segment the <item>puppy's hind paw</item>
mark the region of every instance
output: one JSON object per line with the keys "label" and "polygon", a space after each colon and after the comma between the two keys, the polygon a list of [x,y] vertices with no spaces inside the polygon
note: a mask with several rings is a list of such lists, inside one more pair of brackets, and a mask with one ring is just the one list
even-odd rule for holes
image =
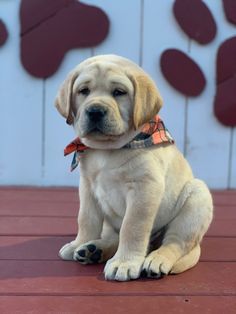
{"label": "puppy's hind paw", "polygon": [[155,251],[153,251],[153,252],[149,254],[145,260],[141,274],[141,275],[145,277],[158,279],[163,277],[164,276],[169,274],[173,266],[173,263],[168,258],[163,255],[159,254]]}

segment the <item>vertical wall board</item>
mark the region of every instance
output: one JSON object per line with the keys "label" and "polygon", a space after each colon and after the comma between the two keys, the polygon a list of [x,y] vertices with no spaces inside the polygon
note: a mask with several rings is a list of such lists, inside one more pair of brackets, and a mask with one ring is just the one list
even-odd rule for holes
{"label": "vertical wall board", "polygon": [[19,1],[1,1],[1,17],[7,27],[9,34],[7,42],[0,49],[0,93],[1,97],[0,104],[0,185],[7,185],[12,184],[37,185],[41,183],[41,163],[42,141],[42,81],[31,77],[23,68],[20,62],[19,11]]}
{"label": "vertical wall board", "polygon": [[173,0],[158,1],[154,0],[144,0],[143,24],[142,63],[143,68],[148,72],[155,81],[159,89],[164,101],[164,105],[161,110],[160,114],[164,120],[167,127],[175,139],[177,145],[182,152],[184,150],[185,130],[185,97],[174,89],[165,79],[162,74],[160,68],[160,59],[161,55],[166,49],[175,48],[187,53],[188,43],[188,39],[180,29],[173,15]]}
{"label": "vertical wall board", "polygon": [[197,61],[206,76],[207,82],[206,87],[202,94],[196,98],[189,98],[188,103],[188,116],[187,139],[187,159],[189,160],[195,175],[200,178],[204,179],[211,188],[228,188],[229,162],[230,140],[230,129],[220,124],[215,117],[213,111],[213,105],[216,88],[215,82],[216,70],[216,53],[219,46],[225,39],[232,36],[235,31],[235,27],[231,26],[226,20],[222,9],[222,5],[221,1],[211,1],[209,0],[205,2],[210,8],[217,23],[217,34],[215,39],[209,45],[200,45],[192,41],[190,49],[190,56]]}
{"label": "vertical wall board", "polygon": [[231,165],[230,163],[231,169],[229,187],[235,189],[236,187],[236,128],[234,128],[233,133],[232,147],[231,158]]}
{"label": "vertical wall board", "polygon": [[72,159],[71,155],[64,157],[63,152],[64,147],[75,138],[75,134],[73,128],[67,124],[64,118],[58,112],[54,105],[56,95],[60,86],[68,74],[78,63],[91,56],[91,49],[81,49],[68,52],[65,57],[59,71],[53,76],[47,79],[45,83],[45,132],[44,155],[44,174],[43,185],[50,185],[78,186],[79,180],[79,173],[77,168],[74,172],[70,173],[70,164]]}
{"label": "vertical wall board", "polygon": [[139,62],[140,38],[140,30],[141,0],[131,0],[127,1],[123,0],[119,1],[95,0],[86,0],[85,3],[97,6],[104,10],[108,16],[110,20],[110,30],[108,35],[104,42],[100,46],[95,47],[94,51],[96,55],[101,54],[117,54],[128,58],[132,60],[137,63]]}

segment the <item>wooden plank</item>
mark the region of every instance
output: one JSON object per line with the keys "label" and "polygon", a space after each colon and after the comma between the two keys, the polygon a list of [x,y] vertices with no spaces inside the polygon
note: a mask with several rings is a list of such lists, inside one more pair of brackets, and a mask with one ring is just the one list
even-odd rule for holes
{"label": "wooden plank", "polygon": [[[113,36],[117,40],[106,40],[92,51],[91,49],[82,49],[71,52],[67,55],[58,73],[46,80],[46,86],[45,84],[46,94],[45,117],[45,130],[44,157],[45,161],[44,166],[44,185],[51,185],[79,186],[79,175],[77,170],[72,173],[69,172],[71,160],[70,156],[66,158],[63,155],[63,148],[75,137],[73,129],[69,128],[64,119],[60,117],[53,105],[55,97],[59,87],[66,77],[69,71],[79,63],[93,54],[102,54],[110,52],[124,55],[128,54],[128,57],[138,62],[139,40],[139,32],[138,32],[140,21],[140,3],[135,0],[131,0],[124,6],[119,5],[119,3],[100,0],[95,1],[93,0],[91,4],[99,7],[105,11],[108,16],[112,16],[112,23],[109,36]],[[123,16],[123,22],[120,24],[120,16]],[[132,14],[132,24],[130,24],[130,17]],[[132,42],[129,40],[132,36]],[[122,44],[126,42],[125,46]]]}
{"label": "wooden plank", "polygon": [[229,180],[230,188],[235,189],[236,189],[236,129],[235,127],[232,131],[231,129],[232,135],[232,145],[231,149],[232,149],[231,153],[231,157],[230,164],[231,162],[230,169],[230,176]]}
{"label": "wooden plank", "polygon": [[60,260],[58,253],[60,249],[64,244],[74,240],[74,237],[65,237],[59,236],[55,237],[45,237],[41,236],[41,237],[9,236],[0,236],[0,259],[25,260]]}
{"label": "wooden plank", "polygon": [[[18,200],[14,199],[0,200],[0,216],[46,216],[69,217],[76,217],[78,213],[79,207],[79,201],[70,200],[66,197],[62,200],[57,201],[57,197],[53,198],[49,201],[44,200],[40,201],[36,195],[35,199],[25,200],[20,199]],[[216,205],[214,209],[214,217],[226,219],[236,219],[236,214],[235,205]]]}
{"label": "wooden plank", "polygon": [[197,61],[203,70],[206,76],[207,84],[206,88],[200,96],[195,98],[189,98],[188,103],[188,124],[187,135],[188,139],[187,146],[187,157],[193,169],[194,174],[198,177],[206,181],[211,188],[228,188],[229,165],[230,137],[230,129],[220,124],[214,116],[213,111],[214,98],[216,89],[215,82],[216,65],[215,60],[217,49],[224,39],[231,37],[235,34],[235,27],[225,22],[225,17],[223,13],[221,2],[217,1],[205,0],[213,15],[217,20],[218,29],[216,38],[210,44],[203,46],[191,40],[190,52],[190,56]]}
{"label": "wooden plank", "polygon": [[236,205],[236,193],[234,189],[234,192],[230,193],[220,194],[215,193],[213,196],[214,204],[218,206],[225,205],[231,206]]}
{"label": "wooden plank", "polygon": [[206,234],[208,236],[217,236],[235,237],[236,235],[236,227],[235,229],[236,224],[236,220],[234,219],[228,220],[230,219],[214,219],[208,230]]}
{"label": "wooden plank", "polygon": [[[63,280],[63,278],[78,278],[78,276],[86,277],[91,275],[95,276],[98,274],[102,274],[103,269],[103,265],[82,265],[76,262],[70,261],[52,261],[54,260],[46,261],[41,261],[33,260],[29,261],[21,260],[16,261],[14,260],[0,260],[1,269],[0,272],[0,280],[6,280],[5,293],[11,293],[11,291],[7,289],[8,283],[6,283],[18,279],[20,283],[20,281],[24,281],[26,285],[30,284],[31,280],[36,280],[42,283],[45,288],[43,281],[50,279],[48,278],[53,278],[56,280],[60,278]],[[0,294],[4,294],[4,289],[0,290]],[[18,287],[20,294],[20,284]],[[63,287],[61,287],[61,291],[63,291]],[[15,289],[15,293],[17,293]],[[36,291],[33,292],[37,293]],[[50,286],[49,289],[50,292]]]}
{"label": "wooden plank", "polygon": [[[0,203],[4,200],[13,201],[17,201],[21,200],[28,201],[61,201],[59,202],[67,201],[71,201],[75,202],[78,201],[78,192],[77,188],[42,188],[36,187],[38,188],[26,187],[0,187]],[[223,190],[218,191],[213,189],[212,194],[215,206],[220,206],[222,205],[227,206],[231,206],[236,205],[236,190]]]}
{"label": "wooden plank", "polygon": [[111,22],[109,33],[107,39],[102,43],[98,46],[94,48],[94,55],[105,54],[109,53],[116,54],[126,57],[132,60],[137,63],[139,63],[140,42],[141,14],[141,1],[133,0],[126,1],[124,6],[118,1],[96,0],[86,0],[87,5],[88,4],[96,5],[104,10],[109,17],[112,17]]}
{"label": "wooden plank", "polygon": [[66,54],[58,72],[54,75],[45,81],[45,107],[44,128],[45,136],[43,146],[44,144],[44,172],[43,181],[44,185],[69,186],[79,186],[79,173],[78,169],[72,173],[70,171],[71,156],[66,157],[65,159],[63,151],[65,146],[75,138],[75,134],[73,128],[68,125],[63,117],[59,113],[54,106],[55,98],[62,83],[66,78],[68,74],[77,64],[91,56],[91,49],[76,49]]}
{"label": "wooden plank", "polygon": [[38,295],[53,294],[68,295],[72,294],[85,295],[138,295],[143,296],[148,295],[152,296],[157,295],[218,295],[227,296],[236,295],[236,277],[232,275],[236,272],[236,263],[228,262],[201,262],[194,268],[181,274],[174,276],[168,276],[160,280],[145,279],[122,283],[105,281],[102,271],[103,265],[82,266],[74,262],[56,261],[0,261],[0,277],[2,280],[0,287],[0,295],[19,294]]}
{"label": "wooden plank", "polygon": [[5,45],[1,47],[0,66],[1,69],[0,78],[1,111],[0,118],[1,150],[0,157],[0,184],[21,184],[36,185],[41,183],[42,165],[42,98],[42,81],[33,79],[23,68],[20,62],[19,23],[19,1],[1,1],[0,7],[1,13],[1,17],[6,24],[9,34],[9,38]]}
{"label": "wooden plank", "polygon": [[[26,216],[12,217],[2,216],[0,222],[0,235],[72,235],[76,234],[77,230],[77,223],[75,217],[24,217]],[[236,236],[236,230],[235,226],[236,222],[236,219],[214,219],[207,233],[208,236],[226,236],[231,237]]]}
{"label": "wooden plank", "polygon": [[58,218],[56,217],[6,217],[2,216],[0,222],[0,235],[72,235],[76,234],[77,230],[77,224],[76,219],[69,217]]}
{"label": "wooden plank", "polygon": [[172,11],[173,1],[162,1],[150,0],[148,1],[144,1],[143,40],[142,63],[143,68],[150,74],[155,81],[164,100],[164,105],[160,113],[167,127],[173,136],[179,149],[183,152],[185,144],[185,96],[179,93],[170,86],[161,73],[159,61],[162,53],[167,49],[175,47],[187,53],[188,45],[188,38],[180,30],[177,26]]}
{"label": "wooden plank", "polygon": [[[75,217],[24,217],[26,216],[12,217],[2,216],[0,222],[0,235],[74,235],[77,231],[77,223]],[[207,235],[214,236],[227,236],[229,237],[236,236],[236,230],[235,226],[236,222],[236,219],[217,219],[215,218],[212,223],[208,232],[207,231]]]}
{"label": "wooden plank", "polygon": [[[9,104],[9,93],[17,95],[19,106],[3,106],[1,113],[0,134],[6,134],[4,142],[8,146],[1,155],[0,164],[0,173],[1,183],[30,184],[57,184],[78,185],[78,175],[67,172],[68,159],[64,159],[62,155],[63,147],[73,133],[64,123],[53,107],[53,99],[59,84],[69,69],[90,53],[85,48],[69,53],[58,73],[43,84],[41,80],[34,79],[25,73],[19,61],[19,35],[15,30],[19,29],[18,17],[19,1],[1,1],[1,17],[5,22],[11,35],[5,45],[1,49],[1,78],[0,91],[2,103]],[[174,91],[164,79],[158,65],[158,60],[162,52],[168,48],[177,48],[187,52],[188,48],[188,39],[178,26],[173,16],[172,10],[173,0],[167,1],[139,1],[133,0],[121,6],[119,2],[102,0],[87,0],[87,2],[101,7],[106,11],[112,21],[110,34],[103,44],[94,49],[95,53],[106,53],[113,52],[124,55],[143,64],[145,70],[152,75],[160,88],[165,101],[165,106],[161,112],[166,123],[176,140],[182,152],[185,144],[184,128],[185,120],[185,97]],[[214,77],[215,73],[214,54],[219,44],[227,37],[231,37],[235,31],[235,26],[225,22],[225,16],[220,2],[207,0],[206,3],[210,8],[220,25],[217,37],[211,44],[206,46],[192,45],[191,55],[204,69],[208,83],[202,97],[194,99],[189,102],[188,137],[190,141],[189,158],[198,176],[205,178],[211,186],[226,186],[228,172],[231,171],[230,186],[236,187],[235,135],[233,139],[232,165],[230,170],[229,159],[230,137],[228,128],[221,127],[214,118],[212,112],[215,89]],[[32,137],[37,144],[34,149],[25,154],[22,142],[32,143]],[[14,143],[14,150],[17,151],[17,163],[10,143]],[[25,117],[23,113],[27,112],[31,121],[24,122]],[[199,145],[199,137],[209,132],[209,136],[203,137]],[[12,72],[17,82],[12,86]],[[13,130],[8,122],[10,115],[12,119]],[[201,115],[201,126],[195,116]],[[42,107],[44,94],[46,101]],[[215,162],[211,162],[213,155]],[[209,142],[212,147],[209,151]]]}
{"label": "wooden plank", "polygon": [[235,251],[236,243],[236,238],[231,238],[209,237],[205,237],[202,242],[201,247],[201,256],[200,260],[203,261],[220,261],[218,262],[227,261],[236,261],[236,249]]}
{"label": "wooden plank", "polygon": [[236,193],[236,189],[211,189],[211,191],[213,195],[215,194],[219,195],[226,194],[234,194]]}
{"label": "wooden plank", "polygon": [[[28,215],[31,207],[34,208],[35,213],[31,212],[32,215],[55,215],[58,211],[58,215],[64,215],[64,209],[68,214],[70,216],[76,214],[79,203],[78,193],[76,188],[60,188],[58,189],[54,188],[50,189],[46,188],[2,188],[0,190],[0,215],[5,214],[14,215],[24,214]],[[230,218],[235,217],[235,213],[234,209],[236,204],[236,190],[229,190],[225,191],[212,191],[216,212],[217,217],[225,217],[225,215]],[[37,209],[40,209],[40,214]]]}
{"label": "wooden plank", "polygon": [[[0,259],[23,260],[59,260],[58,253],[59,249],[65,244],[73,240],[75,238],[72,236],[55,236],[50,236],[52,237],[44,236],[33,237],[27,236],[0,236]],[[201,261],[236,261],[236,238],[205,237],[203,241],[201,246],[202,248]]]}
{"label": "wooden plank", "polygon": [[[29,200],[31,201],[21,200],[16,201],[14,200],[8,200],[4,201],[0,200],[0,216],[26,216],[31,217],[35,216],[48,217],[73,217],[77,217],[79,209],[79,202],[77,201],[50,201],[51,202],[36,200],[38,201]],[[214,217],[218,219],[236,219],[236,211],[234,205],[229,206],[225,205],[215,206],[214,211]]]}
{"label": "wooden plank", "polygon": [[222,205],[220,206],[215,206],[214,209],[214,218],[221,219],[236,219],[236,209],[234,205],[228,206]]}
{"label": "wooden plank", "polygon": [[[41,201],[34,202],[32,201],[28,202],[20,201],[16,202],[7,201],[5,202],[1,202],[0,212],[0,216],[10,216],[17,217],[21,216],[36,217],[74,217],[75,220],[77,216],[79,208],[79,203],[77,202],[51,202],[49,203],[44,201],[40,202]],[[214,218],[221,219],[236,219],[236,211],[234,206],[226,206],[221,208],[217,207],[214,210]]]}
{"label": "wooden plank", "polygon": [[27,201],[31,201],[30,200],[35,202],[38,201],[58,201],[63,202],[74,201],[74,202],[78,201],[78,192],[76,188],[35,188],[27,187],[29,188],[19,187],[10,187],[6,188],[2,187],[1,189],[0,187],[0,207],[1,205],[3,200],[19,201],[20,200]]}
{"label": "wooden plank", "polygon": [[0,216],[39,216],[70,217],[76,217],[78,213],[79,203],[75,202],[67,201],[68,202],[54,201],[50,202],[46,201],[27,201],[21,200],[16,202],[15,200],[11,201],[10,199],[6,201],[1,201],[0,210]]}
{"label": "wooden plank", "polygon": [[105,296],[101,297],[87,296],[33,296],[29,297],[25,296],[0,296],[0,311],[2,314],[17,313],[31,314],[33,312],[34,314],[49,313],[53,314],[64,313],[78,313],[89,314],[93,313],[100,314],[107,314],[111,313],[115,314],[128,313],[144,314],[142,313],[156,314],[158,308],[158,312],[168,314],[173,314],[173,309],[176,314],[190,313],[193,314],[205,313],[212,314],[220,313],[235,314],[236,302],[235,297],[221,296],[214,297],[210,296],[189,296],[185,297],[181,296],[142,296],[142,299],[138,296]]}

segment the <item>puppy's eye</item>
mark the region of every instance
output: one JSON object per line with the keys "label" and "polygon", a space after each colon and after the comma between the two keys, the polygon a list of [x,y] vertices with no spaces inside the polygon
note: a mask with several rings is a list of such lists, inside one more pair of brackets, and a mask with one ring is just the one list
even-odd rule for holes
{"label": "puppy's eye", "polygon": [[90,92],[89,88],[85,87],[79,90],[79,94],[81,94],[85,96],[87,96],[91,93]]}
{"label": "puppy's eye", "polygon": [[127,92],[121,89],[115,89],[112,93],[113,97],[115,97],[122,96],[127,94]]}

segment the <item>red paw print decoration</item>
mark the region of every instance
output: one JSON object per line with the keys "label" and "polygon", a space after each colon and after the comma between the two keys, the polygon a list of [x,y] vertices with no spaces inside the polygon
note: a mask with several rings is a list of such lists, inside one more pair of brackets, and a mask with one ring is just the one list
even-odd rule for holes
{"label": "red paw print decoration", "polygon": [[214,104],[214,111],[215,115],[222,124],[233,127],[236,126],[236,37],[232,37],[221,44],[218,51],[217,56],[217,62],[216,85],[216,92]]}
{"label": "red paw print decoration", "polygon": [[0,22],[0,47],[4,45],[8,37],[8,33],[5,25],[1,19]]}
{"label": "red paw print decoration", "polygon": [[[20,13],[21,35],[21,60],[24,67],[30,74],[38,78],[46,78],[54,74],[59,67],[66,52],[72,48],[92,47],[102,42],[107,36],[109,29],[109,21],[107,16],[100,8],[84,4],[76,0],[21,0]],[[217,51],[216,66],[216,93],[214,101],[214,113],[218,120],[226,126],[236,127],[236,35],[222,43]],[[187,96],[198,96],[203,90],[206,84],[205,76],[198,64],[182,51],[175,49],[169,49],[163,52],[160,62],[162,73],[170,84],[177,90]],[[202,0],[175,0],[173,10],[176,20],[188,37],[202,45],[206,45],[214,39],[216,34],[216,23],[209,9]],[[222,6],[224,10],[226,19],[236,26],[236,0],[222,0]],[[4,23],[0,19],[0,46],[4,45],[8,37],[8,33]]]}
{"label": "red paw print decoration", "polygon": [[[214,113],[218,120],[223,124],[231,127],[236,126],[236,37],[232,37],[221,44],[217,52],[216,73],[216,93],[214,103]],[[203,90],[205,86],[205,78],[203,73],[199,66],[186,54],[176,49],[169,49],[163,52],[160,62],[162,72],[168,82],[178,91],[187,96],[198,96]],[[182,30],[192,39],[203,45],[207,44],[215,39],[216,31],[216,23],[210,11],[204,2],[200,0],[175,0],[173,8],[174,15]],[[222,2],[227,20],[231,23],[236,24],[236,0],[223,0]]]}
{"label": "red paw print decoration", "polygon": [[54,74],[59,67],[65,54],[69,50],[74,48],[91,47],[95,46],[103,41],[108,34],[109,26],[109,20],[105,13],[99,8],[81,3],[76,0],[22,0],[20,10],[21,36],[21,60],[24,67],[31,75],[40,78],[46,78]]}

